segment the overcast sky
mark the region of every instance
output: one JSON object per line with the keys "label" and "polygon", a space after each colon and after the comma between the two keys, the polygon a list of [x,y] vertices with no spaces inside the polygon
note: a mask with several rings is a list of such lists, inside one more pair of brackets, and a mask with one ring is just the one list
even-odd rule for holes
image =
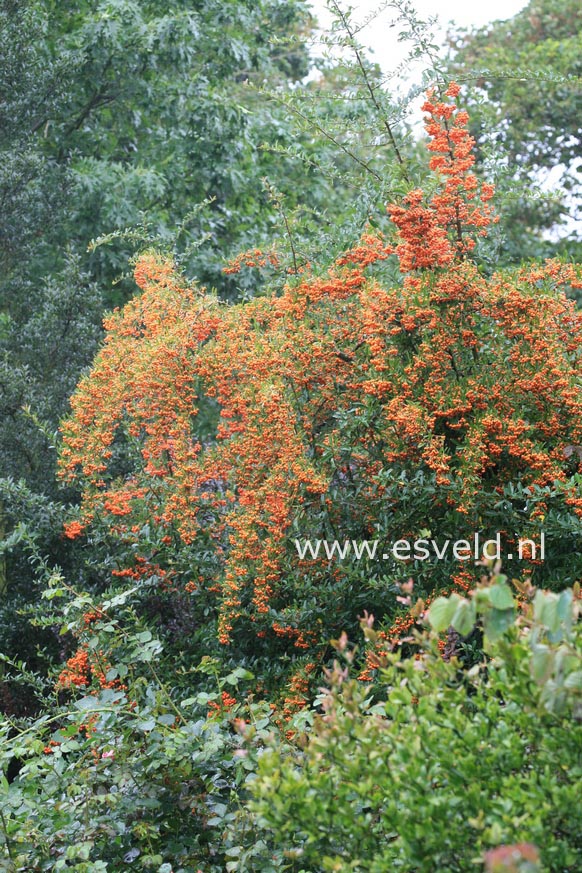
{"label": "overcast sky", "polygon": [[[441,36],[446,32],[447,25],[452,21],[463,27],[480,26],[497,19],[510,18],[527,5],[527,0],[485,0],[481,3],[474,0],[411,0],[420,18],[426,19],[430,17],[438,16]],[[359,40],[373,50],[375,59],[387,70],[395,67],[404,58],[405,50],[398,41],[398,28],[390,26],[394,18],[394,12],[388,9],[383,12],[359,34]],[[354,19],[362,20],[381,5],[381,0],[340,0],[344,8],[348,5],[354,9]],[[331,19],[326,7],[326,0],[312,0],[312,6],[319,20],[324,28]]]}

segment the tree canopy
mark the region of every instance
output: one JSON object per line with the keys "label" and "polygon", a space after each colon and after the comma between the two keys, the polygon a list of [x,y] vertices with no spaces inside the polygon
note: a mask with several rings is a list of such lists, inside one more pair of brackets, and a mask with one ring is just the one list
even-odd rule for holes
{"label": "tree canopy", "polygon": [[[582,134],[580,111],[582,104],[582,10],[577,0],[532,0],[513,18],[493,23],[480,29],[451,35],[452,73],[467,81],[472,130],[482,151],[481,158],[488,156],[491,170],[496,162],[507,177],[508,209],[506,228],[510,236],[509,257],[514,263],[545,249],[541,232],[559,223],[568,222],[562,236],[572,234],[572,221],[578,217],[580,187],[579,180]],[[540,187],[551,169],[554,179],[553,192]],[[532,183],[537,190],[535,198],[531,196]],[[545,250],[549,255],[551,248],[547,244]],[[565,251],[575,252],[571,245]]]}

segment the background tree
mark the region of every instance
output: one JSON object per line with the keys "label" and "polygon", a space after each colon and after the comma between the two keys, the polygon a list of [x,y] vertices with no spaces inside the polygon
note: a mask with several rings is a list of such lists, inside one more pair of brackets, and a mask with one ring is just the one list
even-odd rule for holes
{"label": "background tree", "polygon": [[[9,578],[12,604],[0,627],[1,644],[11,652],[23,629],[14,612],[22,591],[31,596],[30,549],[69,566],[72,558],[61,538],[61,502],[72,499],[72,492],[59,493],[54,474],[56,430],[81,370],[89,363],[100,340],[103,309],[125,299],[131,286],[122,278],[135,245],[126,234],[88,254],[91,238],[133,228],[141,246],[144,236],[183,253],[185,262],[228,295],[230,282],[221,271],[222,252],[243,246],[251,229],[255,241],[271,231],[276,211],[265,193],[261,178],[287,179],[293,197],[311,190],[316,201],[324,193],[292,164],[261,148],[264,140],[280,142],[290,135],[283,111],[261,100],[246,82],[284,87],[304,77],[309,65],[306,40],[312,23],[304,2],[221,3],[141,3],[119,0],[98,3],[3,0],[0,5],[1,193],[4,206],[0,220],[0,509],[9,565],[2,561],[2,589]],[[193,208],[203,199],[213,200],[203,213]],[[203,239],[207,246],[203,259],[198,252]]]}
{"label": "background tree", "polygon": [[[506,240],[498,255],[506,262],[519,262],[522,258],[549,255],[556,250],[576,259],[579,255],[578,233],[572,225],[579,216],[580,185],[579,180],[582,139],[580,116],[582,100],[582,9],[577,0],[530,0],[527,6],[513,18],[488,25],[480,29],[451,35],[452,54],[450,67],[453,76],[466,83],[468,106],[471,116],[471,130],[479,145],[478,160],[487,164],[487,173],[494,177],[504,201],[503,223]],[[554,192],[540,190],[539,186],[551,171],[554,184]],[[546,232],[555,226],[563,241],[557,244],[551,242]]]}
{"label": "background tree", "polygon": [[[326,263],[358,236],[370,214],[382,215],[379,205],[405,189],[406,181],[392,151],[396,135],[404,151],[404,104],[394,103],[383,87],[380,70],[369,62],[355,38],[358,29],[349,14],[336,6],[337,25],[330,42],[345,51],[338,60],[320,64],[321,76],[299,85],[309,68],[308,42],[313,23],[303,2],[219,3],[140,3],[116,0],[96,4],[32,0],[19,4],[2,3],[4,139],[2,143],[4,186],[9,207],[3,214],[3,270],[0,282],[1,344],[0,404],[4,419],[0,442],[0,493],[3,499],[12,591],[31,589],[30,548],[70,568],[75,559],[60,537],[61,502],[74,498],[73,492],[58,492],[54,475],[56,428],[81,370],[90,362],[99,340],[102,309],[125,301],[135,290],[126,270],[131,254],[151,245],[172,253],[184,270],[228,298],[257,294],[270,278],[244,265],[236,276],[222,269],[226,257],[245,248],[276,245],[281,268],[294,272],[308,261]],[[15,628],[14,642],[23,631],[10,612],[4,626]],[[86,248],[98,236],[103,244]],[[358,122],[367,113],[370,126]]]}

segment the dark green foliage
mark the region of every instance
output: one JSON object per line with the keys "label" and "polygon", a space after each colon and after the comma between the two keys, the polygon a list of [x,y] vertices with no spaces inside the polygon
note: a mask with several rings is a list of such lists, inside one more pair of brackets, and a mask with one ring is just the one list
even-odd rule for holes
{"label": "dark green foliage", "polygon": [[[466,84],[472,130],[480,146],[480,159],[487,164],[489,176],[495,175],[499,190],[504,198],[502,230],[506,237],[500,241],[497,257],[507,264],[554,253],[557,247],[544,232],[557,224],[564,241],[557,246],[558,251],[573,260],[580,257],[579,238],[571,222],[579,216],[582,97],[582,8],[578,0],[530,0],[527,6],[513,18],[488,25],[478,30],[451,36],[452,56],[449,74]],[[552,191],[539,187],[554,167]]]}
{"label": "dark green foliage", "polygon": [[[257,702],[251,690],[257,681],[243,663],[227,673],[208,655],[170,674],[162,667],[168,655],[159,639],[135,613],[135,589],[94,600],[71,589],[54,573],[43,596],[45,624],[61,616],[62,630],[87,652],[94,672],[83,681],[79,661],[68,662],[57,701],[46,683],[22,664],[7,664],[8,672],[33,688],[45,714],[33,721],[3,721],[0,764],[10,778],[1,784],[0,846],[4,847],[6,871],[69,869],[82,873],[135,870],[264,873],[280,870],[313,873],[399,869],[461,873],[482,862],[485,852],[503,844],[537,845],[547,873],[575,873],[582,844],[576,801],[581,785],[582,657],[579,614],[579,587],[556,596],[522,586],[520,594],[527,604],[518,619],[514,597],[504,577],[494,576],[469,599],[436,600],[428,615],[433,630],[417,635],[418,659],[386,654],[373,687],[348,676],[354,658],[345,636],[335,645],[347,668],[335,664],[315,705],[296,716],[286,737],[268,703]],[[477,617],[484,623],[484,648],[468,672],[455,657],[445,661],[436,643],[448,622],[464,633]],[[362,625],[368,646],[379,640],[368,618]]]}

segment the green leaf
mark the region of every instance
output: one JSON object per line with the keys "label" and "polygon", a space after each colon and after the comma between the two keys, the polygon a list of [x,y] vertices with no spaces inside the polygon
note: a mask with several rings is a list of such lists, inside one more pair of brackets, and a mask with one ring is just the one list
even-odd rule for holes
{"label": "green leaf", "polygon": [[544,626],[550,632],[554,633],[560,628],[560,615],[558,610],[559,602],[558,595],[552,592],[545,592],[537,590],[534,600],[534,619]]}
{"label": "green leaf", "polygon": [[88,710],[92,710],[97,709],[99,705],[97,699],[93,696],[86,696],[74,702],[75,707],[82,711]]}
{"label": "green leaf", "polygon": [[476,621],[476,605],[473,599],[469,601],[464,599],[460,602],[452,618],[451,623],[455,630],[464,637],[468,635],[472,630]]}
{"label": "green leaf", "polygon": [[485,635],[489,640],[494,641],[503,635],[513,624],[515,620],[515,610],[511,609],[505,610],[492,609],[484,615],[484,629]]}
{"label": "green leaf", "polygon": [[451,624],[459,603],[460,599],[458,595],[453,595],[449,598],[439,597],[430,605],[428,616],[429,621],[434,631],[438,633],[447,629]]}
{"label": "green leaf", "polygon": [[500,610],[512,609],[515,605],[515,602],[511,590],[507,584],[503,583],[499,583],[492,585],[489,589],[489,599],[493,607]]}
{"label": "green leaf", "polygon": [[254,678],[254,674],[248,670],[242,667],[237,667],[233,672],[236,677],[240,679],[248,680],[252,680]]}
{"label": "green leaf", "polygon": [[565,687],[571,690],[582,691],[582,670],[578,670],[574,671],[567,676],[564,682]]}
{"label": "green leaf", "polygon": [[549,677],[552,674],[554,662],[554,653],[550,650],[548,646],[538,644],[534,646],[532,654],[531,669],[533,679],[539,684],[543,684]]}

